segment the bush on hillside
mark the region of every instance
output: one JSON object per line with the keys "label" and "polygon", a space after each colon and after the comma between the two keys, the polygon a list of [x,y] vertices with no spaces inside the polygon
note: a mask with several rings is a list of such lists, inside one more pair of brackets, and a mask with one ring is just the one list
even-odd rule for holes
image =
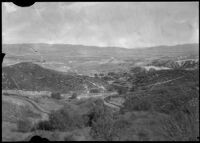
{"label": "bush on hillside", "polygon": [[116,90],[119,95],[124,94],[128,91],[128,87],[123,86],[125,85],[120,85],[120,83],[117,83],[118,85],[113,84],[114,89]]}
{"label": "bush on hillside", "polygon": [[75,139],[73,135],[74,134],[69,134],[71,135],[68,135],[64,137],[64,141],[75,141]]}
{"label": "bush on hillside", "polygon": [[76,99],[78,95],[76,94],[78,93],[73,92],[75,93],[72,93],[71,97],[68,99]]}
{"label": "bush on hillside", "polygon": [[17,121],[17,127],[18,131],[23,132],[27,132],[31,131],[32,127],[32,122],[27,118],[23,118],[25,119],[21,119]]}
{"label": "bush on hillside", "polygon": [[54,129],[52,125],[51,125],[49,121],[41,121],[36,125],[36,129],[43,130],[53,130]]}
{"label": "bush on hillside", "polygon": [[19,107],[21,108],[21,115],[25,117],[38,118],[42,117],[41,116],[41,114],[35,112],[29,107],[31,106],[25,105],[27,106],[23,106]]}
{"label": "bush on hillside", "polygon": [[70,130],[83,127],[84,123],[82,116],[75,111],[70,109],[67,108],[69,107],[63,107],[62,109],[55,111],[52,112],[49,116],[49,121],[42,121],[38,123],[37,128],[41,130],[54,130],[59,129],[57,130],[63,131]]}
{"label": "bush on hillside", "polygon": [[100,93],[100,90],[96,88],[92,89],[90,89],[90,93]]}
{"label": "bush on hillside", "polygon": [[111,85],[108,85],[107,87],[107,91],[111,92],[115,91],[115,87]]}
{"label": "bush on hillside", "polygon": [[169,114],[169,113],[174,111],[175,110],[179,110],[180,107],[185,103],[194,98],[198,97],[198,93],[196,93],[196,89],[194,89],[188,86],[189,85],[184,85],[187,83],[183,83],[180,85],[175,86],[173,85],[167,85],[169,86],[163,85],[157,86],[157,88],[151,89],[142,90],[138,90],[132,94],[131,93],[125,101],[124,106],[123,108],[127,111],[135,111],[133,110],[140,111],[144,111],[153,109],[154,110],[162,113],[166,113]]}
{"label": "bush on hillside", "polygon": [[161,120],[162,126],[160,127],[164,130],[163,131],[162,133],[170,140],[175,141],[195,141],[199,140],[197,138],[199,135],[199,122],[198,124],[191,110],[187,113],[182,112],[184,111],[179,111],[175,113],[170,115],[170,118],[163,120]]}
{"label": "bush on hillside", "polygon": [[51,94],[51,98],[58,99],[58,100],[61,99],[61,94],[58,92],[52,92]]}
{"label": "bush on hillside", "polygon": [[94,122],[92,124],[92,133],[91,133],[93,137],[97,138],[96,139],[108,141],[112,141],[113,124],[113,120],[107,116],[103,117],[102,117],[98,119]]}
{"label": "bush on hillside", "polygon": [[103,103],[104,102],[99,101],[98,102],[93,109],[91,113],[92,117],[93,118],[90,118],[92,124],[91,125],[91,135],[95,138],[99,140],[103,140],[110,141],[112,140],[112,134],[113,124],[114,122],[112,113],[106,107]]}

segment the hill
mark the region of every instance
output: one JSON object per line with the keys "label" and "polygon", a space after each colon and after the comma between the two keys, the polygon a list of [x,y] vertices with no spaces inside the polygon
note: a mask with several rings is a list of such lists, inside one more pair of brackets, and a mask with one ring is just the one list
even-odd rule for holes
{"label": "hill", "polygon": [[95,87],[96,83],[98,85],[102,85],[102,82],[97,80],[98,79],[93,79],[90,77],[77,75],[75,74],[68,74],[48,69],[46,69],[36,64],[34,64],[30,62],[25,62],[17,64],[11,66],[3,67],[2,70],[2,89],[12,89],[36,91],[55,91],[63,93],[66,93],[72,91],[84,91]]}
{"label": "hill", "polygon": [[173,69],[195,69],[199,68],[199,59],[188,59],[178,60],[174,60],[166,59],[168,60],[162,59],[158,60],[151,61],[153,62],[148,65],[151,65],[161,67],[167,67]]}

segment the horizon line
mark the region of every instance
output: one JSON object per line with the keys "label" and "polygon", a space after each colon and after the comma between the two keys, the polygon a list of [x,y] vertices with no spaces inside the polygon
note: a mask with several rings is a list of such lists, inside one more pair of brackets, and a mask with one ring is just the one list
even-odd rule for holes
{"label": "horizon line", "polygon": [[163,45],[147,46],[141,47],[129,48],[125,47],[113,46],[106,46],[90,45],[77,44],[63,43],[56,43],[50,44],[52,43],[37,42],[39,43],[2,43],[2,45],[13,45],[28,44],[39,44],[54,45],[66,45],[81,46],[95,47],[102,48],[116,48],[131,49],[143,49],[155,47],[167,46],[168,47],[172,46],[185,45],[198,44],[200,43],[187,43],[177,44],[169,45],[165,44],[167,45]]}

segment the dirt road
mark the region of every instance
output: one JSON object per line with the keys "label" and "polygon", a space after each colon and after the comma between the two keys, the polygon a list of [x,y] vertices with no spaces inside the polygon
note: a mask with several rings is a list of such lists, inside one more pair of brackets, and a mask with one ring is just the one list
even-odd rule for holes
{"label": "dirt road", "polygon": [[51,112],[49,111],[48,111],[41,107],[34,101],[26,97],[15,94],[9,94],[8,98],[9,97],[14,98],[22,100],[22,102],[25,101],[32,105],[36,110],[42,113],[48,114]]}
{"label": "dirt road", "polygon": [[185,76],[181,76],[179,77],[174,79],[168,80],[162,82],[158,82],[154,84],[151,84],[145,87],[149,87],[153,86],[154,88],[154,86],[163,84],[168,83],[172,81],[174,81],[178,79],[183,78]]}

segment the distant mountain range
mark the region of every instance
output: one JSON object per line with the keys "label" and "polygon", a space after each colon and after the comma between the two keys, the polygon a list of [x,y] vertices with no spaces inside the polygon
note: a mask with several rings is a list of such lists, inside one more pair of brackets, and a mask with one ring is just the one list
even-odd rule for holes
{"label": "distant mountain range", "polygon": [[51,44],[53,45],[40,43],[38,44],[3,44],[3,52],[10,55],[20,55],[33,54],[50,55],[70,57],[134,57],[152,57],[156,56],[158,57],[167,56],[171,57],[172,56],[183,56],[187,54],[194,55],[198,55],[199,51],[199,44],[187,44],[171,46],[161,46],[145,48],[131,49],[122,48],[116,47],[106,47],[86,46],[81,45],[61,44]]}

